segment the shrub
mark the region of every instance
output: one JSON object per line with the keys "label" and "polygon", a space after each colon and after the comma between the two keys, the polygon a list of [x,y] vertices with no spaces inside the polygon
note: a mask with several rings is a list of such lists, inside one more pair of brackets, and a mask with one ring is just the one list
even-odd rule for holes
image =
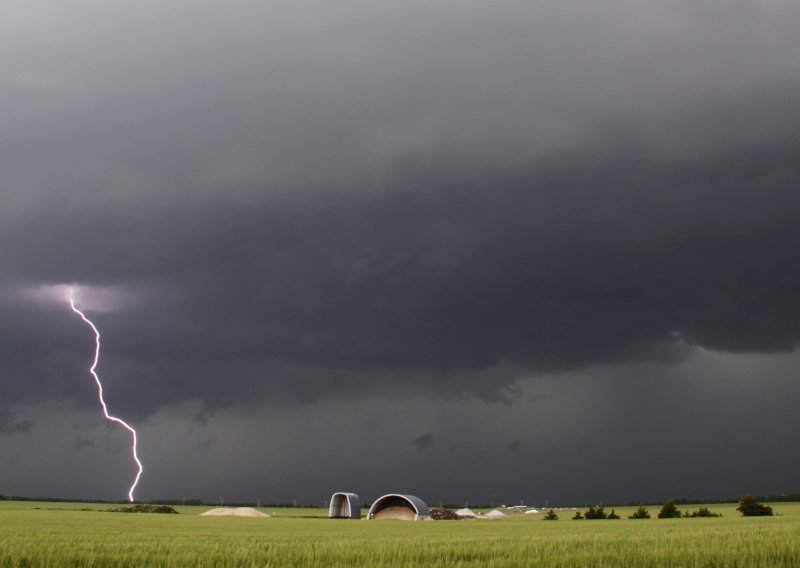
{"label": "shrub", "polygon": [[742,516],[773,516],[773,511],[772,507],[758,503],[754,497],[750,495],[746,495],[740,501],[737,510],[740,511]]}
{"label": "shrub", "polygon": [[576,511],[575,515],[571,518],[574,520],[583,520],[584,518],[580,511]]}
{"label": "shrub", "polygon": [[604,507],[601,505],[596,507],[591,505],[584,515],[587,520],[607,519],[607,515],[604,511]]}
{"label": "shrub", "polygon": [[544,515],[543,520],[558,520],[558,516],[554,510],[552,509],[551,509]]}
{"label": "shrub", "polygon": [[616,514],[614,509],[612,509],[612,511],[608,514],[606,518],[609,519],[620,519],[619,515]]}
{"label": "shrub", "polygon": [[676,508],[674,501],[670,500],[663,505],[661,510],[658,515],[658,518],[662,519],[665,518],[678,518],[681,516],[681,512]]}
{"label": "shrub", "polygon": [[[175,514],[179,513],[173,508],[165,505],[136,504],[130,507],[121,507],[109,509],[106,511],[111,512],[136,513],[152,513]],[[84,510],[92,510],[90,509],[81,509]]]}
{"label": "shrub", "polygon": [[692,512],[690,516],[693,518],[698,518],[698,517],[702,518],[721,517],[721,514],[713,513],[709,509],[705,507],[701,507],[696,511]]}
{"label": "shrub", "polygon": [[627,518],[632,519],[647,519],[651,518],[648,509],[643,506],[639,506],[637,510]]}

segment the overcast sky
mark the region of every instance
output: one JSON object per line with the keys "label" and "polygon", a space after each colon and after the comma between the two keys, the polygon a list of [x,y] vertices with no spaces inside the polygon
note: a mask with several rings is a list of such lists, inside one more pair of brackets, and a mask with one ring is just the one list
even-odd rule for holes
{"label": "overcast sky", "polygon": [[322,502],[335,490],[355,491],[368,501],[387,492],[408,492],[433,502],[574,503],[799,492],[794,434],[798,429],[800,303],[800,4],[793,0],[308,1],[173,2],[8,0],[0,15],[0,494],[124,499],[135,472],[126,431],[102,419],[89,369],[94,347],[91,331],[69,308],[62,285],[74,285],[78,303],[104,334],[99,370],[111,412],[137,427],[144,471],[136,497]]}

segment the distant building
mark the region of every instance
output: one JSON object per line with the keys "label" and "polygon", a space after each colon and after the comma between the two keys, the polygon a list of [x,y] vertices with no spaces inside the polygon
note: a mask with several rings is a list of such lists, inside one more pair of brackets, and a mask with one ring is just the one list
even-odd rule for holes
{"label": "distant building", "polygon": [[430,519],[430,511],[427,505],[420,498],[411,495],[393,494],[388,494],[381,497],[375,501],[369,510],[367,518],[376,520],[383,519],[413,520]]}
{"label": "distant building", "polygon": [[337,492],[332,495],[330,504],[328,518],[361,519],[360,502],[358,495],[353,493]]}

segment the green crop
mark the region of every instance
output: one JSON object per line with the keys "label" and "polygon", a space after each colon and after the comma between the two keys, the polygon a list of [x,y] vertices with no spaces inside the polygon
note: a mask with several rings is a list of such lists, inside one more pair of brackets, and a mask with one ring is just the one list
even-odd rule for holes
{"label": "green crop", "polygon": [[710,506],[712,511],[724,514],[721,518],[627,520],[635,508],[616,508],[622,519],[613,521],[569,520],[573,513],[565,510],[558,521],[541,522],[541,515],[518,514],[494,521],[358,521],[325,519],[323,510],[297,509],[262,509],[274,518],[203,517],[198,514],[207,508],[179,506],[180,515],[126,514],[101,511],[110,506],[75,504],[0,502],[0,567],[68,566],[101,568],[146,566],[150,567],[363,566],[374,567],[403,566],[486,567],[542,566],[553,567],[689,567],[704,566],[735,567],[800,566],[800,504],[773,504],[777,517],[741,518],[732,505]]}

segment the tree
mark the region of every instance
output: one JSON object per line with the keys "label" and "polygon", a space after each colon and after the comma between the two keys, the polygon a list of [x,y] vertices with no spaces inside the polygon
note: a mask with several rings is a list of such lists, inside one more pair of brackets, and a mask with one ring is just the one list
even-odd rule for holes
{"label": "tree", "polygon": [[609,519],[620,519],[619,515],[616,514],[614,509],[612,509],[612,511],[608,514],[606,518]]}
{"label": "tree", "polygon": [[661,510],[658,515],[658,519],[669,518],[678,518],[681,516],[681,512],[677,508],[673,500],[669,500],[663,505]]}
{"label": "tree", "polygon": [[742,516],[773,516],[773,511],[772,507],[758,503],[754,497],[750,495],[742,497],[737,508],[740,512]]}
{"label": "tree", "polygon": [[571,518],[574,520],[583,520],[584,518],[580,511],[576,511],[575,515]]}
{"label": "tree", "polygon": [[544,515],[543,520],[558,520],[558,516],[556,512],[552,509],[551,509]]}
{"label": "tree", "polygon": [[652,518],[647,508],[640,505],[636,511],[627,518],[632,519],[647,519]]}

